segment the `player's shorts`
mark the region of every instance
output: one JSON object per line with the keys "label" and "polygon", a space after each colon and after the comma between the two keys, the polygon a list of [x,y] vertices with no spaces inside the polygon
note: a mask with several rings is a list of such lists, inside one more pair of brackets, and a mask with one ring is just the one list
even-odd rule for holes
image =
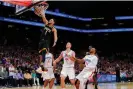
{"label": "player's shorts", "polygon": [[86,82],[87,80],[91,80],[94,74],[95,69],[91,69],[86,67],[76,76],[76,79],[80,80],[78,81],[82,81]]}
{"label": "player's shorts", "polygon": [[[50,41],[48,40],[41,39],[39,43],[39,50],[42,50],[44,48],[48,49],[50,46]],[[46,50],[39,53],[41,55],[46,53]]]}
{"label": "player's shorts", "polygon": [[75,69],[72,67],[63,67],[61,72],[61,76],[67,77],[68,75],[69,79],[75,79]]}
{"label": "player's shorts", "polygon": [[43,80],[51,79],[55,78],[54,71],[53,73],[53,69],[54,68],[50,67],[46,69],[48,69],[48,72],[44,75]]}

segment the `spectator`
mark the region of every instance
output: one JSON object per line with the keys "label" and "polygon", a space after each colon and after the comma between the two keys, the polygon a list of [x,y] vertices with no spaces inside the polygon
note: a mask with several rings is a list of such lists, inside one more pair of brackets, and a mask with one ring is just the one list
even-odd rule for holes
{"label": "spectator", "polygon": [[[33,85],[36,85],[34,86],[38,85],[39,86],[40,85],[39,81],[39,77],[38,79],[35,71],[34,69],[32,72]],[[36,83],[37,81],[37,85]]]}
{"label": "spectator", "polygon": [[0,86],[3,86],[2,82],[4,79],[3,71],[3,67],[1,63],[0,66],[0,83],[1,81]]}
{"label": "spectator", "polygon": [[120,73],[121,81],[124,82],[128,80],[125,78],[127,78],[126,71],[125,70],[121,70]]}
{"label": "spectator", "polygon": [[26,84],[24,85],[29,86],[31,85],[32,87],[32,77],[30,73],[29,74],[27,70],[24,74],[24,77]]}
{"label": "spectator", "polygon": [[130,68],[127,72],[127,79],[130,83],[131,82],[133,78],[133,76],[132,72],[133,72]]}
{"label": "spectator", "polygon": [[13,77],[15,73],[15,69],[13,65],[11,64],[10,63],[9,70],[9,83],[10,85],[8,86],[12,87],[14,84],[13,85],[14,81]]}
{"label": "spectator", "polygon": [[15,82],[15,86],[17,86],[21,87],[22,86],[23,78],[24,80],[23,75],[20,71],[16,70],[16,72],[13,77],[14,77]]}
{"label": "spectator", "polygon": [[[33,52],[31,49],[18,46],[6,46],[4,47],[0,46],[0,63],[2,64],[0,68],[0,77],[1,75],[3,79],[2,78],[2,82],[0,82],[0,85],[7,84],[6,81],[7,81],[7,77],[11,76],[14,73],[15,75],[15,72],[10,72],[12,71],[9,71],[9,64],[13,64],[14,68],[14,69],[21,70],[24,72],[26,70],[30,71],[29,72],[34,69],[34,70],[38,68],[38,60],[39,58],[37,54],[38,52],[33,50]],[[104,57],[99,57],[99,65],[98,63],[99,73],[102,74],[115,74],[117,75],[121,73],[115,70],[117,69],[116,65],[118,64],[119,66],[119,70],[123,70],[128,75],[124,78],[128,77],[129,78],[127,79],[132,81],[133,77],[133,63],[132,58],[133,58],[132,54],[127,53],[122,53],[116,52],[118,53],[113,53],[113,56],[109,57],[110,56]],[[57,64],[56,74],[55,72],[56,79],[58,84],[60,84],[60,74],[62,63],[61,61],[58,66]],[[37,78],[40,79],[39,80],[38,80],[34,80],[37,82],[33,85],[37,84],[38,85],[43,84],[41,83],[42,79],[40,74],[36,73],[35,73]],[[79,69],[77,64],[76,67],[75,65],[77,74],[78,73],[80,72],[80,68]],[[22,85],[21,83],[17,82],[19,86],[23,85],[23,77],[22,80]],[[117,77],[117,81],[120,81],[120,78]],[[11,85],[13,85],[9,83],[13,83],[11,81],[7,82]],[[32,78],[36,76],[33,73]],[[78,57],[82,55],[78,54],[77,54]],[[40,82],[39,83],[41,84],[38,84],[38,81],[40,80]],[[61,52],[57,50],[59,54]],[[58,54],[55,54],[55,56],[58,56]],[[81,51],[82,53],[86,51]],[[9,72],[9,75],[7,75],[8,73],[6,72]],[[3,81],[4,80],[5,80],[5,84]],[[131,69],[127,71],[127,69]],[[22,72],[21,71],[22,76],[23,76]],[[6,71],[6,66],[7,68],[8,70],[7,69]],[[82,67],[81,65],[79,66]],[[4,72],[3,70],[4,67]],[[126,55],[128,54],[128,56]],[[16,80],[18,81],[18,79]],[[18,73],[19,75],[19,72]],[[4,84],[1,84],[2,83]]]}
{"label": "spectator", "polygon": [[7,86],[8,82],[8,72],[5,66],[3,66],[3,72],[4,78],[2,82],[3,82],[3,86]]}

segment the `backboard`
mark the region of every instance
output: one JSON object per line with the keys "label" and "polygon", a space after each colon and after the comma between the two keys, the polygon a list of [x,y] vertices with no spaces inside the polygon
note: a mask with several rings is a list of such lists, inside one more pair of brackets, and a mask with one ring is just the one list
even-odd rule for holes
{"label": "backboard", "polygon": [[16,5],[16,9],[15,14],[18,15],[19,15],[29,10],[36,5],[41,4],[47,4],[45,1],[47,0],[1,0],[4,2],[8,2],[8,3]]}

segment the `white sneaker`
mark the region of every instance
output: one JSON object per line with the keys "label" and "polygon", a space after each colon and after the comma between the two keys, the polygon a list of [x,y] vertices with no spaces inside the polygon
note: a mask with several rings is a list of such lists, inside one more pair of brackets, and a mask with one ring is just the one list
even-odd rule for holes
{"label": "white sneaker", "polygon": [[35,86],[36,86],[36,84],[32,84]]}

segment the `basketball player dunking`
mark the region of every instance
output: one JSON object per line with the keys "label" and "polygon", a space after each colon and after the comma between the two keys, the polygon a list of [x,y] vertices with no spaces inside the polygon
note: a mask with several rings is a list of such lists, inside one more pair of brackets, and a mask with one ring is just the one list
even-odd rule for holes
{"label": "basketball player dunking", "polygon": [[71,44],[69,41],[66,45],[66,50],[61,52],[60,56],[54,61],[54,67],[56,64],[57,63],[63,58],[64,60],[63,69],[62,67],[61,76],[61,88],[64,89],[65,89],[65,78],[68,76],[71,83],[75,88],[75,79],[74,81],[75,77],[75,72],[74,67],[75,61],[74,57],[75,59],[75,52],[71,50]]}
{"label": "basketball player dunking", "polygon": [[49,21],[46,19],[45,14],[46,7],[44,6],[38,7],[40,6],[36,7],[35,8],[35,13],[39,16],[41,16],[43,21],[45,25],[45,26],[41,35],[39,45],[39,50],[40,58],[40,62],[42,62],[43,58],[43,57],[45,54],[48,49],[49,51],[51,39],[52,35],[54,35],[54,42],[52,47],[54,47],[56,44],[58,38],[57,37],[57,31],[55,27],[54,28],[55,20],[54,19],[50,19]]}
{"label": "basketball player dunking", "polygon": [[88,79],[91,79],[93,76],[96,68],[97,62],[98,64],[98,59],[96,55],[95,56],[96,50],[95,48],[91,48],[89,53],[91,54],[87,55],[82,59],[76,59],[76,61],[78,61],[80,63],[84,63],[85,61],[85,67],[84,68],[76,78],[78,80],[75,82],[76,88],[77,89],[85,89],[85,85]]}
{"label": "basketball player dunking", "polygon": [[[53,87],[55,78],[54,74],[53,70],[54,72],[54,69],[52,65],[54,60],[54,58],[52,54],[53,53],[49,53],[47,50],[45,57],[45,61],[43,66],[36,70],[38,73],[41,73],[44,81],[44,89],[45,89],[48,84],[49,84],[49,89],[53,89],[51,88]],[[43,71],[43,67],[47,68],[47,73],[44,69]]]}

